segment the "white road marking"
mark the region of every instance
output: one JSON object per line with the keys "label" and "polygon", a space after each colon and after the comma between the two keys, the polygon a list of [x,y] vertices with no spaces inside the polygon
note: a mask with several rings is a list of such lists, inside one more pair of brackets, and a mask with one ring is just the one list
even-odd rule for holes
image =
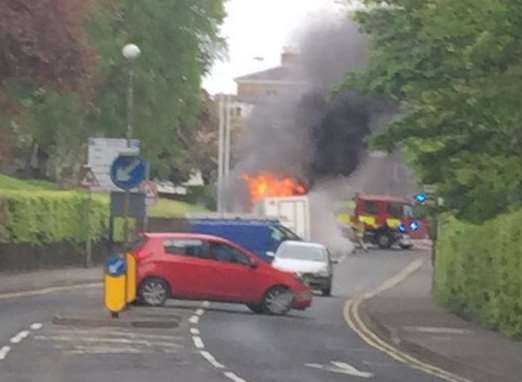
{"label": "white road marking", "polygon": [[202,337],[196,336],[191,337],[193,338],[194,345],[199,349],[203,349],[204,348],[204,344],[201,338]]}
{"label": "white road marking", "polygon": [[199,320],[199,316],[194,315],[189,318],[189,322],[192,324],[198,324]]}
{"label": "white road marking", "polygon": [[67,291],[78,289],[100,287],[104,285],[101,283],[89,283],[87,284],[81,284],[69,286],[57,287],[53,287],[36,290],[20,292],[13,292],[0,294],[0,300],[3,299],[23,297],[42,295],[48,294],[56,292]]}
{"label": "white road marking", "polygon": [[190,328],[190,333],[194,335],[199,335],[200,333],[199,329],[195,328]]}
{"label": "white road marking", "polygon": [[34,323],[30,325],[30,329],[33,330],[40,330],[43,326],[43,324],[41,323]]}
{"label": "white road marking", "polygon": [[11,349],[11,347],[9,346],[2,346],[4,347],[0,348],[0,360],[6,359],[5,358]]}
{"label": "white road marking", "polygon": [[371,378],[375,375],[369,372],[363,372],[358,370],[354,367],[346,363],[342,362],[334,361],[330,361],[333,366],[327,365],[323,365],[315,363],[308,363],[304,365],[312,368],[320,369],[331,372],[340,374],[344,374],[357,377],[364,378]]}
{"label": "white road marking", "polygon": [[124,353],[136,354],[151,353],[151,351],[147,351],[139,348],[127,347],[95,347],[97,346],[91,347],[85,347],[75,346],[74,349],[65,351],[66,354],[74,354],[78,355],[79,354],[126,354]]}
{"label": "white road marking", "polygon": [[10,339],[10,342],[14,344],[18,344],[20,342],[30,334],[30,332],[28,331],[22,331],[18,333]]}
{"label": "white road marking", "polygon": [[224,372],[224,375],[228,378],[235,382],[245,382],[247,381],[243,379],[236,375],[235,373],[231,372]]}
{"label": "white road marking", "polygon": [[210,302],[208,301],[203,301],[202,303],[202,307],[207,308],[210,306]]}
{"label": "white road marking", "polygon": [[203,350],[199,352],[201,353],[201,355],[213,366],[220,369],[224,368],[224,365],[218,362],[212,354],[207,351]]}
{"label": "white road marking", "polygon": [[201,316],[203,315],[205,311],[202,309],[197,309],[195,313],[196,315]]}
{"label": "white road marking", "polygon": [[74,342],[101,343],[126,344],[137,345],[143,345],[151,347],[153,346],[172,347],[172,348],[181,347],[181,345],[169,342],[158,341],[136,340],[121,338],[94,337],[81,337],[59,336],[44,336],[38,335],[34,337],[37,340],[45,340],[67,342]]}
{"label": "white road marking", "polygon": [[406,326],[402,328],[407,331],[411,331],[424,333],[437,334],[471,334],[474,333],[470,330],[462,329],[458,328],[436,327],[413,326]]}
{"label": "white road marking", "polygon": [[127,337],[135,339],[147,339],[172,340],[180,340],[182,336],[162,335],[152,334],[134,333],[119,331],[109,331],[87,330],[57,330],[52,332],[53,334],[70,336],[82,335],[86,334],[90,335],[97,334],[110,337],[113,336]]}
{"label": "white road marking", "polygon": [[[331,363],[336,367],[341,370],[346,374],[363,378],[371,378],[375,375],[371,374],[373,373],[360,371],[354,367],[344,362],[332,361]],[[330,371],[334,371],[331,368]]]}

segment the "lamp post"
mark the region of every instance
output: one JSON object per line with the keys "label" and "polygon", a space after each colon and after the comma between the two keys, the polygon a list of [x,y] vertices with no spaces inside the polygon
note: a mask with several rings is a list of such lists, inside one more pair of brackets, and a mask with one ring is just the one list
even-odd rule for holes
{"label": "lamp post", "polygon": [[141,52],[138,46],[134,44],[128,44],[123,47],[122,52],[123,56],[128,60],[128,77],[129,75],[127,98],[127,123],[128,121],[126,139],[127,137],[127,146],[130,147],[133,133],[133,118],[134,96],[134,61],[140,56]]}
{"label": "lamp post", "polygon": [[[128,60],[128,74],[129,78],[127,96],[127,132],[126,130],[127,147],[130,148],[133,134],[134,98],[134,61],[140,56],[141,52],[138,46],[134,44],[128,44],[123,47],[122,52],[123,56]],[[127,250],[129,239],[129,231],[128,216],[130,200],[130,190],[125,190],[124,207],[124,225],[123,229],[124,233],[124,240],[125,250]]]}

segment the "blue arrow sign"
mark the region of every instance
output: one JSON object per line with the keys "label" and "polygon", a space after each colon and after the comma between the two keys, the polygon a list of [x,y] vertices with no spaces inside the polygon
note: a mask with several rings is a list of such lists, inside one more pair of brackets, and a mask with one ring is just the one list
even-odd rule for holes
{"label": "blue arrow sign", "polygon": [[116,186],[124,190],[129,190],[136,187],[145,179],[146,167],[145,161],[141,158],[136,156],[122,155],[114,159],[111,169],[111,180]]}
{"label": "blue arrow sign", "polygon": [[107,259],[105,263],[105,267],[106,273],[112,276],[120,276],[124,274],[125,272],[125,263],[123,259],[121,257],[117,256],[111,256],[111,257]]}

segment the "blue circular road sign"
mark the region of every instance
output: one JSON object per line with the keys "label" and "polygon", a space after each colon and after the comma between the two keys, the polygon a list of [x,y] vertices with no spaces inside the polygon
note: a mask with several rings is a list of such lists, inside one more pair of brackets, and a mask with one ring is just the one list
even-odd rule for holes
{"label": "blue circular road sign", "polygon": [[146,167],[145,161],[141,158],[136,156],[122,155],[114,159],[111,169],[111,180],[116,186],[124,190],[129,190],[136,187],[145,179]]}
{"label": "blue circular road sign", "polygon": [[112,256],[106,260],[105,265],[105,271],[108,275],[113,276],[120,276],[124,274],[125,272],[125,264],[124,259],[118,256]]}

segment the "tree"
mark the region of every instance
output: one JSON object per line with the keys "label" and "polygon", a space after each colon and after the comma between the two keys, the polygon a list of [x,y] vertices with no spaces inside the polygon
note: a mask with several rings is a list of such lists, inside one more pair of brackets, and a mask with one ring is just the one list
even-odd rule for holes
{"label": "tree", "polygon": [[5,95],[9,102],[0,101],[0,156],[5,157],[1,144],[9,135],[29,170],[36,161],[39,169],[60,182],[67,172],[72,176],[84,158],[80,154],[88,137],[97,134],[109,137],[121,137],[125,135],[126,115],[127,64],[121,54],[122,47],[130,41],[142,47],[143,54],[136,64],[136,78],[135,136],[142,141],[143,153],[152,163],[153,172],[163,177],[176,173],[175,168],[187,155],[179,137],[190,135],[199,127],[201,78],[207,73],[213,60],[220,55],[225,47],[218,30],[225,16],[223,0],[196,2],[185,0],[149,0],[145,1],[123,0],[5,0],[0,5],[0,95]]}
{"label": "tree", "polygon": [[88,46],[87,35],[83,27],[83,20],[92,5],[92,0],[3,0],[0,5],[0,84],[13,80],[17,81],[24,80],[38,86],[52,85],[62,89],[73,90],[83,93],[89,88],[89,78],[96,62],[96,53]]}
{"label": "tree", "polygon": [[[126,105],[125,101],[127,81],[126,63],[121,55],[121,47],[130,41],[141,47],[143,54],[136,63],[135,128],[136,138],[141,139],[144,154],[152,163],[153,172],[160,177],[172,177],[174,181],[182,175],[176,165],[187,156],[180,137],[190,134],[187,130],[198,128],[198,116],[200,112],[200,99],[201,79],[208,72],[213,61],[222,52],[224,45],[218,30],[225,17],[223,0],[202,2],[182,0],[150,0],[138,2],[131,0],[122,0],[117,8],[107,5],[98,7],[90,27],[90,33],[103,59],[99,71],[104,83],[97,90],[94,113],[90,116],[91,129],[101,132],[108,136],[123,136],[126,128]],[[115,34],[111,39],[106,39],[109,33]]]}
{"label": "tree", "polygon": [[400,112],[388,128],[374,139],[374,145],[391,150],[400,147],[405,147],[422,183],[437,184],[448,208],[456,211],[459,217],[475,221],[481,221],[520,203],[522,187],[522,99],[519,85],[522,79],[522,7],[518,0],[470,0],[450,1],[400,0],[380,1],[367,0],[367,9],[357,13],[356,17],[364,32],[368,33],[372,42],[372,51],[368,68],[358,73],[349,73],[344,86],[388,97],[399,104]]}

